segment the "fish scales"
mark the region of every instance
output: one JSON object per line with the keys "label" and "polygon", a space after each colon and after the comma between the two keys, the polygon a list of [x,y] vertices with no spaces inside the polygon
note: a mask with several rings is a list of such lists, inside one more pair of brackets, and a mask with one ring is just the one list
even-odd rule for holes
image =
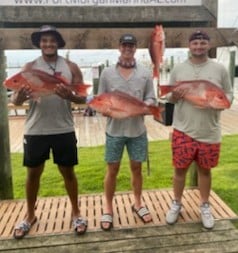
{"label": "fish scales", "polygon": [[183,99],[187,101],[200,108],[204,108],[208,107],[216,109],[225,109],[230,108],[231,104],[224,91],[224,90],[215,84],[207,80],[187,80],[189,81],[184,81],[178,82],[174,85],[160,85],[160,96],[163,96],[170,92],[177,90],[183,91],[184,95],[183,94]]}
{"label": "fish scales", "polygon": [[85,97],[87,96],[87,89],[92,85],[81,83],[71,85],[64,77],[57,75],[58,76],[52,75],[51,75],[43,71],[36,69],[29,69],[31,70],[27,70],[21,71],[14,75],[8,78],[4,81],[4,86],[9,89],[14,91],[18,91],[23,85],[29,85],[33,92],[32,95],[33,98],[37,98],[41,96],[50,95],[55,93],[55,89],[57,84],[63,83],[66,86],[73,90],[76,94],[80,96]]}
{"label": "fish scales", "polygon": [[93,98],[88,104],[90,107],[99,112],[107,116],[109,116],[113,118],[121,119],[131,117],[148,114],[152,114],[158,118],[162,118],[161,114],[161,110],[162,109],[157,106],[153,105],[148,105],[142,101],[135,97],[123,92],[119,91],[112,91],[114,92],[103,93]]}

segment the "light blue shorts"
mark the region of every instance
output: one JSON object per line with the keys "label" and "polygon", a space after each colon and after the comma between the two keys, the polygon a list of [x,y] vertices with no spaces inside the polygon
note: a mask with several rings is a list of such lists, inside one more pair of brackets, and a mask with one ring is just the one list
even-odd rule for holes
{"label": "light blue shorts", "polygon": [[135,161],[141,162],[146,161],[147,157],[147,149],[148,145],[147,136],[146,132],[141,135],[137,137],[114,137],[107,134],[106,135],[105,157],[105,161],[109,163],[118,162],[121,160],[123,154],[124,148],[124,146],[126,146],[128,154],[130,160]]}

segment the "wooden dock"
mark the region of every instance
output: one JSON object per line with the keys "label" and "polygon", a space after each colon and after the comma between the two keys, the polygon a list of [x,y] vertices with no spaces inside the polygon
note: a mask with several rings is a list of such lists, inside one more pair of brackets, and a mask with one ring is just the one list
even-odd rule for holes
{"label": "wooden dock", "polygon": [[[74,114],[75,128],[78,141],[78,146],[85,147],[103,145],[105,141],[105,130],[106,118],[98,114],[92,117],[86,116],[84,118],[82,111],[75,111]],[[23,146],[23,131],[25,119],[25,115],[19,115],[17,116],[9,116],[10,148],[11,152],[22,152]],[[145,123],[147,128],[148,136],[148,141],[162,140],[169,139],[172,130],[171,126],[166,126],[154,120],[152,116],[145,116]],[[221,121],[222,131],[222,135],[238,134],[238,103],[234,103],[230,109],[222,112]]]}
{"label": "wooden dock", "polygon": [[[34,252],[84,252],[86,253],[91,252],[163,252],[181,252],[212,252],[212,244],[216,242],[217,252],[238,252],[238,231],[229,221],[238,218],[236,214],[212,191],[210,199],[212,208],[212,212],[216,221],[215,228],[211,231],[207,231],[201,227],[199,208],[200,201],[198,189],[186,189],[183,198],[183,208],[176,225],[166,225],[165,215],[170,205],[173,195],[172,190],[164,189],[160,190],[149,190],[143,192],[143,201],[150,210],[153,220],[151,223],[145,225],[132,211],[131,207],[133,203],[133,196],[132,192],[116,193],[114,200],[114,227],[112,232],[105,232],[100,229],[100,219],[103,209],[104,198],[102,194],[80,195],[81,207],[81,215],[88,218],[88,230],[85,236],[78,237],[74,236],[71,224],[71,208],[69,200],[67,196],[58,197],[39,198],[36,204],[36,213],[38,220],[29,233],[23,240],[19,241],[14,240],[12,236],[15,224],[23,219],[25,214],[26,206],[25,200],[21,200],[1,201],[0,210],[0,251],[9,252],[28,252],[27,250]],[[227,246],[236,245],[236,251],[223,251],[217,247],[218,244],[222,247],[227,243]],[[194,244],[198,244],[199,251],[194,251]],[[191,251],[184,251],[187,247]],[[205,251],[206,247],[211,250]],[[170,245],[169,240],[172,240]]]}
{"label": "wooden dock", "polygon": [[[199,193],[197,189],[186,189],[183,198],[183,208],[177,224],[172,226],[166,224],[165,215],[171,202],[173,194],[171,189],[143,190],[143,200],[152,214],[153,222],[145,225],[132,211],[133,197],[131,192],[116,193],[114,200],[114,228],[110,233],[100,230],[100,218],[103,211],[104,198],[102,194],[80,195],[82,216],[88,217],[88,232],[80,237],[74,236],[71,225],[71,206],[67,196],[58,197],[38,198],[36,205],[36,213],[38,220],[24,240],[17,241],[12,238],[14,226],[24,218],[26,207],[26,200],[18,200],[0,201],[0,252],[19,253],[31,252],[36,253],[74,253],[78,252],[93,253],[119,253],[123,252],[130,253],[172,253],[176,252],[183,253],[192,253],[196,252],[207,253],[215,253],[238,252],[238,231],[235,225],[238,219],[237,214],[230,209],[216,193],[212,191],[210,200],[213,214],[216,220],[214,230],[208,231],[202,228],[199,210]],[[98,115],[91,117],[84,117],[81,112],[74,112],[75,127],[79,146],[85,147],[103,145],[105,140],[105,117]],[[25,118],[24,114],[16,116],[9,116],[9,123],[11,152],[22,152],[22,145],[23,129]],[[234,104],[230,109],[223,112],[221,117],[222,135],[238,134],[238,104]],[[145,116],[145,123],[147,127],[149,141],[169,139],[172,128],[159,123],[150,116]]]}

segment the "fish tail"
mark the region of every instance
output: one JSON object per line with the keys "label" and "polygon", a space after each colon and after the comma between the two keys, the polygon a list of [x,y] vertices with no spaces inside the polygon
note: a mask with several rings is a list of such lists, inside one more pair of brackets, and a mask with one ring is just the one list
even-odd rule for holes
{"label": "fish tail", "polygon": [[91,85],[87,84],[77,84],[79,85],[75,85],[74,90],[75,91],[77,95],[84,97],[87,97],[88,96],[88,92],[87,91],[90,86],[91,88]]}
{"label": "fish tail", "polygon": [[161,97],[172,91],[172,85],[160,85],[160,95]]}

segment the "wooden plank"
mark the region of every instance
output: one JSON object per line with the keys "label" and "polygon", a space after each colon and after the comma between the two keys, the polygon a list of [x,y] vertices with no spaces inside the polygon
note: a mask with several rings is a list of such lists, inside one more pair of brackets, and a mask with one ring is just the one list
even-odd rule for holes
{"label": "wooden plank", "polygon": [[[191,193],[187,193],[191,195],[191,199],[192,197],[195,201],[196,199],[196,204],[199,208],[201,204],[200,195],[200,194],[198,190],[194,189],[194,193],[192,196]],[[221,218],[221,217],[214,207],[213,204],[213,202],[211,202],[211,196],[209,200],[211,203],[211,211],[215,219],[217,219]]]}
{"label": "wooden plank", "polygon": [[[28,27],[38,27],[38,24],[57,24],[58,27],[74,27],[79,29],[83,27],[124,27],[130,26],[134,27],[138,23],[137,27],[144,26],[160,22],[165,22],[171,25],[174,23],[185,23],[189,26],[202,23],[207,26],[212,26],[216,25],[218,2],[217,0],[204,0],[202,1],[193,1],[194,4],[189,4],[185,1],[161,2],[145,2],[141,1],[133,2],[126,1],[122,2],[98,2],[62,1],[58,2],[54,1],[49,4],[45,4],[45,2],[19,2],[10,1],[14,4],[1,4],[0,13],[0,19],[2,26],[15,27],[21,29]],[[80,36],[77,40],[84,40]],[[47,15],[42,15],[42,13],[47,13]],[[24,37],[22,39],[24,42]]]}
{"label": "wooden plank", "polygon": [[[81,196],[79,196],[79,201],[80,205],[79,203],[80,212],[81,216],[85,218],[88,217],[88,197],[85,195]],[[89,222],[88,228],[90,229],[91,222],[90,224]]]}
{"label": "wooden plank", "polygon": [[[61,197],[39,198],[36,204],[36,216],[38,217],[38,221],[32,228],[29,234],[31,236],[46,234],[63,233],[72,233],[72,220],[71,205],[68,197]],[[123,228],[144,227],[144,223],[140,220],[136,214],[132,212],[131,207],[132,203],[134,203],[134,197],[132,192],[116,193],[113,202],[113,209],[114,217],[113,221],[115,230]],[[143,201],[150,211],[154,221],[145,225],[149,226],[166,224],[165,216],[170,206],[173,194],[171,190],[155,190],[143,191]],[[1,205],[0,212],[0,217],[5,217],[0,220],[1,228],[1,237],[12,237],[13,227],[24,218],[26,211],[26,205],[25,200],[19,200],[17,201],[6,201]],[[104,204],[104,195],[98,194],[89,195],[80,195],[79,197],[81,201],[80,207],[81,215],[89,220],[88,231],[96,231],[100,229],[100,220]],[[200,216],[198,203],[198,195],[199,191],[196,189],[186,189],[185,192],[184,207],[178,220],[178,223],[195,222],[200,221]],[[216,197],[216,204],[213,205],[213,201],[211,201],[213,215],[214,215],[216,219],[238,219],[237,215],[216,195],[212,191],[211,195]],[[220,216],[215,216],[217,212]],[[220,212],[221,207],[224,211]],[[228,214],[225,210],[229,210]]]}
{"label": "wooden plank", "polygon": [[202,231],[200,224],[192,223],[182,224],[178,224],[175,226],[154,226],[150,227],[146,226],[127,229],[114,230],[109,233],[99,231],[86,233],[84,236],[75,238],[75,237],[69,234],[59,234],[47,237],[45,236],[31,237],[31,238],[18,241],[10,240],[1,240],[0,251],[25,253],[32,248],[34,248],[34,253],[43,252],[61,253],[66,252],[85,252],[89,253],[96,252],[140,252],[149,252],[153,253],[158,252],[172,252],[180,252],[187,253],[198,252],[209,253],[214,252],[218,253],[233,252],[237,252],[238,248],[238,230],[232,225],[230,221],[225,220],[217,221],[215,228],[209,232]]}
{"label": "wooden plank", "polygon": [[128,193],[126,193],[122,195],[123,201],[125,208],[125,214],[127,218],[128,223],[131,227],[135,227],[137,224],[136,219],[133,212],[131,206],[132,208],[133,202],[131,201],[134,201],[130,198],[130,194]]}
{"label": "wooden plank", "polygon": [[93,226],[94,228],[96,224],[95,220],[94,216],[95,218],[94,203],[94,195],[90,196],[88,196],[87,199],[87,207],[88,211],[87,213],[87,217],[89,217],[88,222],[88,226],[93,228]]}
{"label": "wooden plank", "polygon": [[[9,206],[9,201],[1,201],[0,204],[0,214],[4,214],[6,213]],[[0,225],[2,221],[3,223],[4,221],[4,217],[5,219],[4,215],[0,215]],[[0,232],[1,230],[2,228],[3,230],[3,226],[0,226]]]}
{"label": "wooden plank", "polygon": [[[185,189],[183,196],[183,201],[182,202],[187,214],[189,215],[192,220],[200,220],[200,216],[199,209],[200,203],[198,206],[198,203],[194,201],[194,197],[190,197],[192,196],[188,193],[191,191],[186,191]],[[194,194],[191,195],[194,196]]]}
{"label": "wooden plank", "polygon": [[[47,252],[46,250],[53,252],[67,252],[70,248],[70,252],[78,252],[80,251],[89,253],[94,252],[154,252],[205,252],[203,253],[217,252],[221,253],[228,252],[237,252],[238,247],[237,242],[237,230],[232,229],[214,230],[209,233],[199,230],[197,224],[190,224],[190,227],[186,226],[184,231],[180,225],[178,230],[168,228],[164,226],[154,228],[152,227],[145,227],[140,229],[118,230],[111,233],[97,232],[88,234],[76,240],[69,236],[52,236],[51,238],[47,238],[47,243],[44,241],[46,238],[38,238],[37,242],[38,246],[41,242],[41,247],[34,246],[34,252],[40,252],[37,248],[42,250],[41,252]],[[18,244],[18,252],[24,252],[23,244]],[[232,245],[235,248],[227,248]],[[9,247],[13,248],[13,244]],[[33,241],[30,242],[32,246]]]}
{"label": "wooden plank", "polygon": [[8,208],[7,208],[5,213],[4,214],[4,221],[6,224],[4,227],[3,233],[6,234],[11,234],[13,230],[12,228],[15,226],[15,218],[13,214],[16,209],[16,204],[18,203],[14,202],[10,202]]}
{"label": "wooden plank", "polygon": [[65,197],[65,202],[64,217],[64,221],[63,225],[64,223],[63,231],[67,232],[71,232],[72,234],[71,230],[72,232],[72,208],[71,203],[68,197]]}
{"label": "wooden plank", "polygon": [[145,204],[149,211],[152,217],[152,222],[150,223],[154,223],[156,224],[157,222],[157,225],[160,221],[157,214],[157,205],[154,204],[157,203],[152,200],[155,200],[154,193],[154,191],[143,191],[143,198],[145,202]]}
{"label": "wooden plank", "polygon": [[[116,228],[120,228],[120,226],[121,226],[119,213],[118,204],[117,198],[114,195],[113,202],[113,227]],[[104,202],[105,200],[105,196],[103,196]]]}
{"label": "wooden plank", "polygon": [[47,221],[47,233],[54,233],[55,231],[55,224],[58,223],[63,222],[59,220],[58,221],[57,216],[58,202],[58,198],[53,198],[51,199],[50,208],[50,212],[48,212]]}
{"label": "wooden plank", "polygon": [[[65,28],[59,29],[67,43],[65,48],[70,49],[114,49],[118,48],[118,40],[122,33],[132,33],[138,38],[138,48],[148,48],[150,36],[154,28],[152,27],[146,28],[132,27],[130,28],[82,28],[78,29],[72,28]],[[207,32],[211,38],[211,47],[221,47],[230,46],[233,41],[237,41],[237,35],[234,28],[214,28],[202,27],[190,28],[177,28],[165,27],[166,44],[166,48],[186,48],[188,45],[188,37],[195,30],[201,29]],[[32,49],[33,47],[30,40],[30,35],[35,29],[26,28],[18,29],[8,29],[0,28],[0,49]],[[78,39],[80,36],[84,37],[83,42]],[[25,41],[22,40],[23,36]]]}
{"label": "wooden plank", "polygon": [[56,211],[55,218],[55,222],[54,233],[57,233],[62,232],[63,226],[64,228],[65,211],[66,204],[67,200],[66,198],[60,198],[60,197],[56,199],[55,208],[55,213]]}
{"label": "wooden plank", "polygon": [[[12,229],[12,230],[11,234],[14,234],[13,233],[15,226],[25,219],[27,211],[27,206],[25,201],[23,201],[19,200],[18,202],[17,200],[17,204],[18,208],[16,208],[15,213],[11,214],[14,216],[15,216],[15,223]],[[10,235],[5,235],[8,236]]]}
{"label": "wooden plank", "polygon": [[226,216],[223,212],[224,217],[223,215],[224,219],[226,217],[234,217],[238,216],[231,210],[232,209],[228,207],[230,206],[227,206],[223,200],[213,191],[211,193],[211,198],[215,200],[217,204],[217,205],[214,206],[218,209],[216,210],[220,210],[221,207],[226,213]]}
{"label": "wooden plank", "polygon": [[[165,190],[160,190],[162,191],[158,191],[157,190],[156,195],[158,199],[158,202],[160,206],[162,211],[163,211],[165,217],[165,214],[166,214],[170,207],[171,203],[172,200],[167,198],[168,197],[164,198],[164,194]],[[162,219],[166,224],[165,219],[165,218],[164,216],[164,219]]]}
{"label": "wooden plank", "polygon": [[100,220],[103,212],[102,197],[101,195],[95,195],[94,203],[95,205],[95,229],[99,229],[100,227]]}
{"label": "wooden plank", "polygon": [[[118,212],[119,220],[120,227],[126,227],[128,224],[127,215],[125,213],[125,207],[123,199],[121,195],[117,195],[116,198],[117,208]],[[131,207],[126,207],[129,208]]]}
{"label": "wooden plank", "polygon": [[[156,192],[154,191],[152,192],[148,192],[148,193],[150,196],[151,201],[151,205],[148,206],[148,207],[150,211],[151,210],[153,206],[154,210],[154,213],[152,213],[153,222],[158,223],[156,222],[164,224],[166,223],[165,219],[165,215],[160,205],[160,203],[158,203],[158,200],[156,196]],[[148,205],[148,203],[146,204]]]}
{"label": "wooden plank", "polygon": [[[41,210],[40,220],[39,225],[37,229],[38,234],[39,233],[43,233],[47,232],[48,226],[48,222],[49,210],[51,210],[51,206],[52,198],[46,198],[48,199],[44,199],[44,203]],[[34,232],[33,231],[34,228],[30,231],[30,232]],[[37,226],[33,226],[35,227]]]}

